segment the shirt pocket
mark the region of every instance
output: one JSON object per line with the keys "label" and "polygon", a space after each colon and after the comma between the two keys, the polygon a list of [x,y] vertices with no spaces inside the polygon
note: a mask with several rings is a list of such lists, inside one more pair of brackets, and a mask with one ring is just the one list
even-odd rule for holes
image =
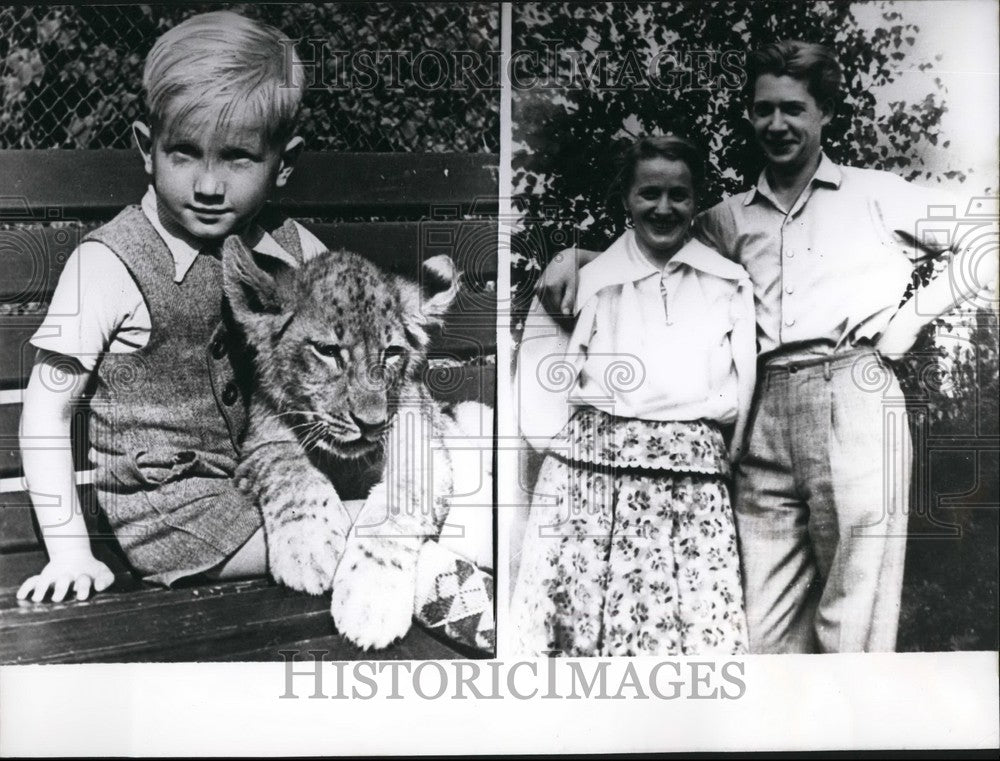
{"label": "shirt pocket", "polygon": [[175,451],[140,451],[128,458],[129,471],[136,484],[141,488],[152,489],[187,478],[231,478],[232,472],[220,463],[214,462],[214,458],[207,457],[193,450],[177,450]]}

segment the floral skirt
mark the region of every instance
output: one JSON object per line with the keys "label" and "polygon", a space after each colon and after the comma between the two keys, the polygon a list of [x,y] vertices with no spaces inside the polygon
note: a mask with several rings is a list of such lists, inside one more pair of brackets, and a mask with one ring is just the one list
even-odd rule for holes
{"label": "floral skirt", "polygon": [[[638,461],[662,463],[662,441],[674,441],[669,457],[672,463],[700,462],[697,472],[656,467],[621,467],[621,449],[613,446],[594,462],[551,454],[545,459],[535,487],[510,614],[514,651],[518,655],[617,656],[746,653],[747,639],[736,534],[726,477],[727,467],[721,435],[713,424],[698,420],[661,423],[619,419],[591,409],[578,411],[554,447],[570,454],[599,451],[592,445],[598,429],[604,441],[627,441]],[[639,455],[644,442],[653,444],[656,456]]]}

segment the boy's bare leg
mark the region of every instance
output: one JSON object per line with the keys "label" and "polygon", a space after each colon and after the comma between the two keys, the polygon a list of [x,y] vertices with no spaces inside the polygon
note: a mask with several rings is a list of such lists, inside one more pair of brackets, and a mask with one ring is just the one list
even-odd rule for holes
{"label": "boy's bare leg", "polygon": [[212,579],[232,579],[262,576],[267,575],[267,558],[266,545],[263,527],[258,529],[237,552],[220,565],[213,568],[206,572],[206,576]]}

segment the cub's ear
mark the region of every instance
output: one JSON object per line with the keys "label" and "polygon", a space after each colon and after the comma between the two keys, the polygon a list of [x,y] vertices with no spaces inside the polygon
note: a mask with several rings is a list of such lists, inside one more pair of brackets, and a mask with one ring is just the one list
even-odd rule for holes
{"label": "cub's ear", "polygon": [[230,235],[223,244],[222,254],[224,290],[237,320],[242,323],[246,323],[256,317],[270,315],[280,315],[283,311],[281,288],[279,283],[280,273],[266,271],[259,266],[251,252],[238,236]]}
{"label": "cub's ear", "polygon": [[438,255],[424,261],[419,284],[406,280],[400,279],[400,291],[402,302],[403,318],[407,334],[415,346],[425,346],[429,340],[426,330],[427,326],[440,323],[441,318],[453,302],[459,290],[460,273],[456,268],[452,259],[446,255]]}
{"label": "cub's ear", "polygon": [[453,302],[458,293],[459,287],[460,274],[450,256],[441,254],[424,260],[422,271],[421,288],[424,301],[423,310],[430,318],[439,318],[444,314]]}

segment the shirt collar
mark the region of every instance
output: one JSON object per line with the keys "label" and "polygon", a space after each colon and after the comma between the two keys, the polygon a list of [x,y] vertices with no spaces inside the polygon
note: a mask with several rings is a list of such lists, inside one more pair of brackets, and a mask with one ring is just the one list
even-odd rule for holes
{"label": "shirt collar", "polygon": [[697,271],[723,279],[740,281],[749,278],[744,268],[735,262],[725,257],[714,249],[702,243],[696,239],[692,239],[668,261],[664,269],[664,273],[668,274],[684,266]]}
{"label": "shirt collar", "polygon": [[[174,281],[180,284],[193,265],[199,253],[205,250],[205,246],[200,247],[192,240],[175,235],[166,229],[160,221],[157,205],[157,200],[154,188],[150,184],[141,201],[141,209],[167,247],[174,261],[175,269]],[[240,237],[252,251],[276,258],[293,267],[298,264],[294,257],[278,244],[271,235],[258,225],[254,224],[248,232]]]}
{"label": "shirt collar", "polygon": [[638,282],[652,276],[667,277],[684,267],[724,279],[743,281],[748,276],[742,267],[696,239],[689,240],[667,263],[662,269],[643,255],[635,239],[635,231],[630,229],[616,240],[607,250],[581,270],[576,305],[577,312],[594,295],[604,287]]}
{"label": "shirt collar", "polygon": [[[815,173],[811,179],[809,184],[818,184],[830,186],[839,190],[842,178],[842,169],[826,156],[825,151],[821,156],[820,162]],[[772,200],[775,196],[767,180],[766,169],[761,171],[755,186],[748,191],[743,201],[744,206],[749,205],[760,195]]]}

